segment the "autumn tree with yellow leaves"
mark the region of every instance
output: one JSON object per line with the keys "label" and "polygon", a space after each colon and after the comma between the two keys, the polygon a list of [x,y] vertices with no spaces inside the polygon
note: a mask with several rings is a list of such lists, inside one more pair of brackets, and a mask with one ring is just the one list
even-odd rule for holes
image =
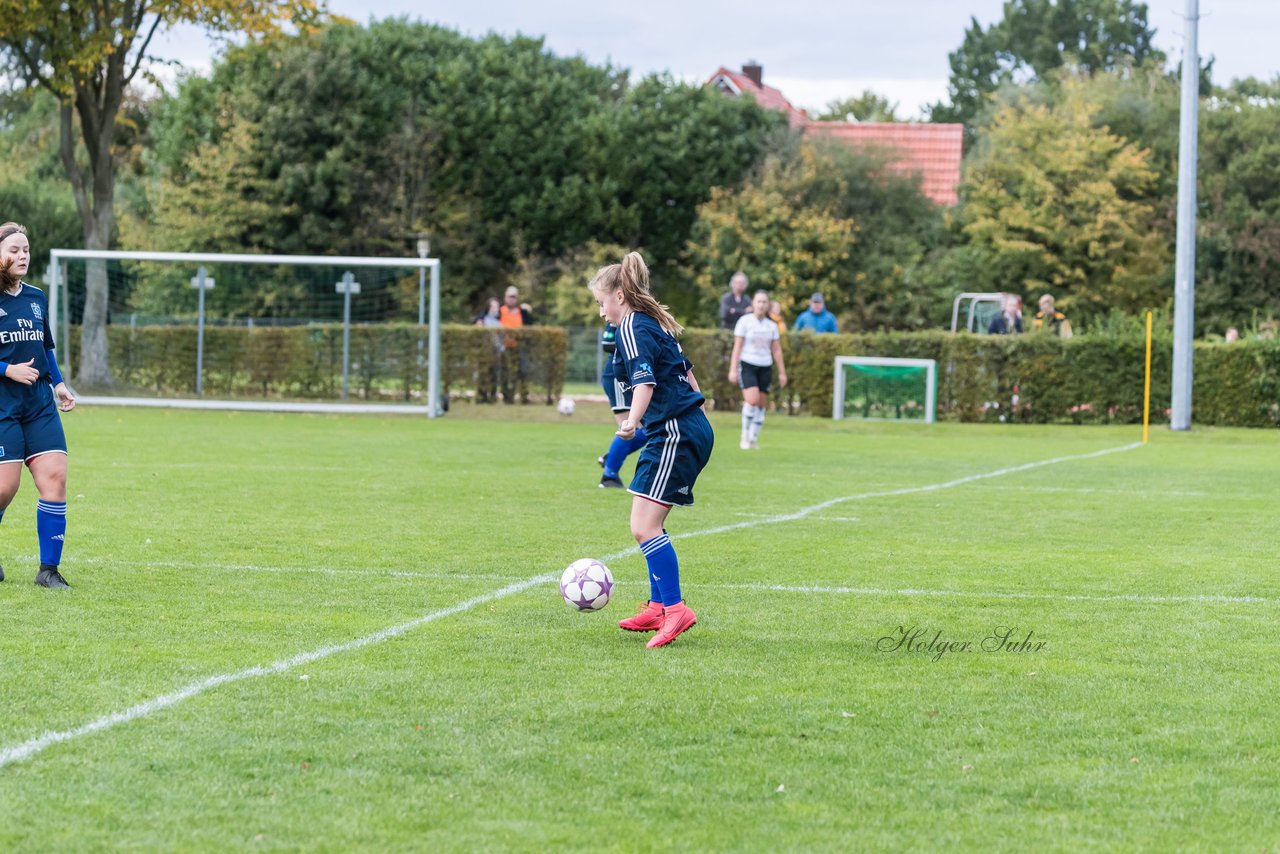
{"label": "autumn tree with yellow leaves", "polygon": [[1091,100],[1086,80],[1066,79],[1057,103],[1047,104],[1022,95],[998,108],[971,159],[962,188],[960,227],[974,271],[984,280],[971,282],[972,290],[990,289],[1020,293],[1034,300],[1043,292],[1053,292],[1074,316],[1097,317],[1114,309],[1130,313],[1165,304],[1170,241],[1161,225],[1161,201],[1150,151],[1094,123],[1098,105]]}

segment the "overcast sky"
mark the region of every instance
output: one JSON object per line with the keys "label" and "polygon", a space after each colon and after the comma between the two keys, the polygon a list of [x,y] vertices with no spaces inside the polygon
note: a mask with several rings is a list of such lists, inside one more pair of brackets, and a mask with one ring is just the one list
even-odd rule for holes
{"label": "overcast sky", "polygon": [[[797,106],[818,110],[831,100],[872,89],[900,104],[900,117],[916,117],[922,105],[945,98],[949,69],[947,55],[959,45],[972,15],[987,26],[1000,16],[1004,0],[794,0],[766,3],[676,0],[531,2],[524,0],[329,0],[330,10],[360,22],[400,16],[441,24],[471,35],[520,33],[545,37],[548,48],[557,55],[581,55],[596,64],[611,62],[638,74],[667,70],[681,79],[704,80],[721,65],[736,69],[750,59],[763,65],[765,82],[778,88]],[[1280,74],[1280,58],[1272,38],[1280,32],[1280,0],[1200,0],[1199,53],[1216,58],[1214,77],[1217,82],[1248,76],[1270,79]],[[1186,0],[1155,0],[1147,5],[1157,44],[1175,62],[1182,54]],[[213,48],[198,31],[176,31],[159,44],[160,53],[197,69],[208,68]]]}

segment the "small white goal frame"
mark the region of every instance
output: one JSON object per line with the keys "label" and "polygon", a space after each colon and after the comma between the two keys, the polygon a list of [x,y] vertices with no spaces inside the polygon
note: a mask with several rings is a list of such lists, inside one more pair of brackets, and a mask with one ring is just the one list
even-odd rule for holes
{"label": "small white goal frame", "polygon": [[837,356],[834,361],[833,396],[833,420],[843,420],[845,397],[844,366],[849,365],[857,365],[891,367],[913,367],[926,369],[925,407],[925,424],[935,424],[936,408],[936,387],[937,369],[936,360],[888,357],[848,356]]}

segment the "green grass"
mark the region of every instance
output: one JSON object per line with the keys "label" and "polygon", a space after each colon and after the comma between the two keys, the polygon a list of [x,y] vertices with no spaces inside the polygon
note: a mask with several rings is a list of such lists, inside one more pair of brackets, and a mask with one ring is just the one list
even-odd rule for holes
{"label": "green grass", "polygon": [[[612,418],[600,404],[563,419],[547,407],[458,407],[445,419],[176,412],[85,407],[64,419],[72,448],[66,574],[75,589],[62,595],[34,587],[34,491],[27,477],[0,530],[7,580],[0,589],[0,756],[48,731],[66,732],[217,676],[242,675],[136,719],[67,739],[0,767],[0,850],[735,850],[1274,850],[1280,843],[1275,687],[1280,679],[1280,583],[1274,571],[1280,434],[1257,431],[1156,432],[1149,447],[1022,470],[938,490],[883,494],[1133,443],[1136,429],[859,424],[771,416],[756,454],[738,451],[734,416],[715,417],[720,444],[689,509],[675,509],[667,526],[674,537],[752,521],[747,527],[677,541],[686,592],[700,625],[657,652],[613,625],[647,594],[637,554],[610,559],[620,589],[602,614],[570,613],[549,581],[428,621],[397,636],[257,676],[243,671],[359,639],[560,569],[575,558],[628,551],[628,496],[594,487]],[[1041,651],[925,653],[876,649],[902,625],[977,644],[1002,625],[1046,643]],[[839,496],[864,496],[799,516],[797,512]]]}

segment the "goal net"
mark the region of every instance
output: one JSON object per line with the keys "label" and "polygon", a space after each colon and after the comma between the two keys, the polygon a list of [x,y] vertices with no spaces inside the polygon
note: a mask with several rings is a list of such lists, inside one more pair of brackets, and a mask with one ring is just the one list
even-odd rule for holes
{"label": "goal net", "polygon": [[936,361],[931,359],[843,356],[835,358],[833,406],[833,419],[897,420],[930,423],[935,421],[936,375]]}
{"label": "goal net", "polygon": [[124,394],[95,402],[127,402],[224,408],[349,409],[439,412],[439,261],[431,258],[351,257],[108,251],[54,249],[44,279],[60,362],[73,384],[80,357],[80,329],[88,303],[106,298],[108,366]]}

